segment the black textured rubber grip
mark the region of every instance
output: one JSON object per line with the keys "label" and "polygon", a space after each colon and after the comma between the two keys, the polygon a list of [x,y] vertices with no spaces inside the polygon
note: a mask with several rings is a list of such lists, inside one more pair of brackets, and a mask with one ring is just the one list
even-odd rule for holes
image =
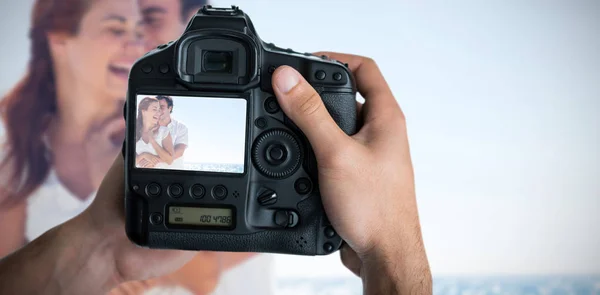
{"label": "black textured rubber grip", "polygon": [[[321,210],[315,210],[314,206],[314,202],[309,201],[299,202],[298,211],[299,215],[303,217],[298,227],[293,230],[269,230],[246,235],[231,235],[202,233],[201,235],[192,232],[188,233],[184,232],[149,232],[148,239],[148,243],[154,248],[160,248],[169,249],[174,247],[178,249],[188,250],[227,251],[262,252],[275,253],[309,255],[323,254],[322,245],[319,245],[317,241],[318,236],[314,230],[319,228]],[[342,241],[338,238],[335,242],[334,248],[338,249]],[[134,232],[141,229],[131,228]]]}
{"label": "black textured rubber grip", "polygon": [[324,92],[321,93],[321,97],[327,109],[332,117],[341,129],[348,135],[354,135],[357,131],[357,115],[355,94],[350,93]]}

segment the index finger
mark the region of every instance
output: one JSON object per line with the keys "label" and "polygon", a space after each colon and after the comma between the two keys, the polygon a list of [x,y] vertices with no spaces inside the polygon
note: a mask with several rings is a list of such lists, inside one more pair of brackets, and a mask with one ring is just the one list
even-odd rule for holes
{"label": "index finger", "polygon": [[379,68],[373,59],[366,57],[355,55],[332,52],[317,52],[316,55],[325,55],[331,58],[348,64],[348,67],[352,73],[356,81],[359,93],[365,98],[365,104],[371,105],[368,108],[379,115],[390,110],[399,109],[399,105],[395,99],[391,90]]}

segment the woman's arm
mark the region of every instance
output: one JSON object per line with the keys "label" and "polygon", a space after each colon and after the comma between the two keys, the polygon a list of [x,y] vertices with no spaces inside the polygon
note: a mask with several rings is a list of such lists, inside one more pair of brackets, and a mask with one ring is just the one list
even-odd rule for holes
{"label": "woman's arm", "polygon": [[144,154],[140,154],[136,156],[136,167],[146,167],[149,162],[146,158]]}
{"label": "woman's arm", "polygon": [[151,168],[162,161],[160,158],[155,155],[145,152],[136,156],[136,164],[138,167]]}
{"label": "woman's arm", "polygon": [[151,138],[151,142],[155,150],[157,151],[159,158],[169,165],[172,164],[173,160],[173,147],[171,135],[169,133],[162,141],[162,146],[156,142],[155,138]]}
{"label": "woman's arm", "polygon": [[0,238],[0,259],[8,255],[21,247],[25,244],[25,233],[26,211],[26,202],[22,202],[19,204],[10,208],[0,208],[0,231],[2,238]]}

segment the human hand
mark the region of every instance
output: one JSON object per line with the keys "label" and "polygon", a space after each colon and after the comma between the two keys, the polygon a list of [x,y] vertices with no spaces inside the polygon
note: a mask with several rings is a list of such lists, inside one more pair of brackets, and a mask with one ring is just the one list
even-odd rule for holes
{"label": "human hand", "polygon": [[314,150],[317,161],[320,192],[325,210],[333,226],[349,247],[341,248],[342,262],[352,271],[371,283],[372,288],[382,282],[375,277],[385,274],[392,276],[403,276],[393,278],[396,282],[403,281],[404,287],[395,286],[390,288],[409,290],[427,290],[431,280],[428,263],[423,244],[415,194],[413,171],[408,142],[405,118],[387,83],[373,60],[358,56],[326,52],[320,52],[315,55],[325,55],[348,64],[357,82],[358,90],[365,99],[365,105],[358,104],[363,125],[357,134],[349,136],[340,129],[327,111],[318,93],[292,68],[285,66],[280,67],[274,72],[272,80],[274,90],[282,109],[306,135]]}
{"label": "human hand", "polygon": [[162,162],[162,161],[158,156],[145,152],[136,157],[137,165],[138,167],[147,168],[151,168],[155,167],[158,163]]}
{"label": "human hand", "polygon": [[114,113],[105,119],[93,125],[88,132],[84,147],[86,151],[88,162],[91,181],[93,188],[97,190],[113,162],[116,156],[120,153],[124,139],[126,130],[125,121],[122,114],[122,107],[124,102],[121,101],[116,104]]}
{"label": "human hand", "polygon": [[146,142],[155,142],[154,136],[153,136],[155,131],[159,128],[159,125],[157,124],[148,130],[142,130],[142,139]]}
{"label": "human hand", "polygon": [[124,230],[125,226],[124,213],[124,161],[121,155],[119,154],[104,179],[94,201],[82,214],[75,218],[75,223],[89,227],[85,232],[92,237],[96,236],[102,238],[102,251],[103,262],[108,264],[104,269],[108,268],[115,286],[125,281],[140,280],[159,276],[170,273],[178,269],[193,258],[196,252],[190,251],[168,250],[161,250],[142,248],[134,244],[128,239]]}

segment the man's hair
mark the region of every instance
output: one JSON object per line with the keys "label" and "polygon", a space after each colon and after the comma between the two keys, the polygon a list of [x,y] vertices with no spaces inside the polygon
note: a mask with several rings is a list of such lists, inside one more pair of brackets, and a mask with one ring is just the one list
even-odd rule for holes
{"label": "man's hair", "polygon": [[167,102],[167,106],[170,107],[171,107],[171,111],[172,113],[173,105],[173,99],[169,96],[159,95],[155,97],[160,101],[161,100],[165,100]]}
{"label": "man's hair", "polygon": [[195,10],[199,9],[202,6],[208,4],[208,0],[181,0],[181,16],[182,20],[187,21],[189,20],[187,18],[190,13],[192,9]]}

